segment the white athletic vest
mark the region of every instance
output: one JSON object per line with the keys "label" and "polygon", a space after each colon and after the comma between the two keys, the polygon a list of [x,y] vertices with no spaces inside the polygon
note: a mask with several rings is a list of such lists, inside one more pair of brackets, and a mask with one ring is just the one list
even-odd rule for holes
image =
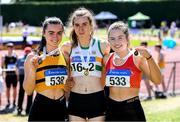
{"label": "white athletic vest", "polygon": [[[91,40],[92,42],[90,46],[92,47],[85,48],[78,46],[72,49],[70,56],[71,71],[71,75],[72,77],[85,76],[90,76],[101,77],[102,65],[102,61],[103,55],[100,48],[100,41],[94,38]],[[80,48],[82,49],[79,49]],[[85,59],[82,59],[83,58]]]}

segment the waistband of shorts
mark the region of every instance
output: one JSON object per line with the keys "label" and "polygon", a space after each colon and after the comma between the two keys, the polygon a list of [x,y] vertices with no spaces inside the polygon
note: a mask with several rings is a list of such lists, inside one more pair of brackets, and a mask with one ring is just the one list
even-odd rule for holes
{"label": "waistband of shorts", "polygon": [[118,101],[114,100],[111,98],[109,98],[109,100],[114,102],[115,103],[122,104],[126,104],[131,103],[137,101],[139,101],[139,96],[135,96],[135,97],[122,101]]}
{"label": "waistband of shorts", "polygon": [[35,99],[42,100],[42,101],[46,101],[57,102],[62,101],[66,98],[65,97],[64,95],[57,99],[52,99],[45,96],[41,94],[37,93]]}
{"label": "waistband of shorts", "polygon": [[103,90],[95,92],[94,93],[82,94],[74,92],[72,92],[71,90],[70,95],[77,95],[80,96],[78,95],[82,96],[86,96],[89,97],[87,96],[99,95],[103,95],[104,96],[105,95]]}

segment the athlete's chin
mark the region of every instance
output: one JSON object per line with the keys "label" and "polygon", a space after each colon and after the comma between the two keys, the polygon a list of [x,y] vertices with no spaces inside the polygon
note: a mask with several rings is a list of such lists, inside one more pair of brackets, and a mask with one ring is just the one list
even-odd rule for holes
{"label": "athlete's chin", "polygon": [[56,44],[51,44],[52,47],[56,47],[56,49],[59,45],[59,43],[54,43]]}
{"label": "athlete's chin", "polygon": [[80,40],[82,40],[86,37],[82,36],[78,36],[79,41]]}
{"label": "athlete's chin", "polygon": [[55,43],[51,44],[55,46],[60,44],[60,42],[53,42]]}
{"label": "athlete's chin", "polygon": [[113,50],[116,52],[121,52],[122,49],[120,48],[114,48]]}
{"label": "athlete's chin", "polygon": [[121,49],[117,49],[116,52],[119,53],[123,52],[125,50]]}

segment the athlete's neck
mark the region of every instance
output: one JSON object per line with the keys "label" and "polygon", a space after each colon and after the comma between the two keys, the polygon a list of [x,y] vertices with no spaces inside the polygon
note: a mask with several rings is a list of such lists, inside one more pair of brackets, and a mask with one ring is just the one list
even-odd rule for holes
{"label": "athlete's neck", "polygon": [[129,53],[130,52],[129,49],[119,52],[116,52],[116,53],[119,57],[119,58],[123,59],[122,58],[126,57]]}
{"label": "athlete's neck", "polygon": [[81,47],[89,47],[90,41],[91,41],[91,37],[87,38],[85,38],[79,39],[79,43]]}
{"label": "athlete's neck", "polygon": [[52,47],[54,46],[46,46],[46,52],[48,53],[56,49],[57,47],[58,49],[58,46]]}
{"label": "athlete's neck", "polygon": [[12,56],[13,52],[14,51],[9,51],[8,54],[8,56]]}

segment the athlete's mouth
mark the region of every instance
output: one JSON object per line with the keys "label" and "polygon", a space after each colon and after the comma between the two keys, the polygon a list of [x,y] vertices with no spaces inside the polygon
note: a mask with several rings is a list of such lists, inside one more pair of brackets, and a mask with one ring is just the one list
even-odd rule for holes
{"label": "athlete's mouth", "polygon": [[121,45],[113,46],[117,49],[123,47],[121,46],[123,45]]}
{"label": "athlete's mouth", "polygon": [[80,35],[84,35],[84,33],[79,33]]}
{"label": "athlete's mouth", "polygon": [[52,40],[53,43],[58,43],[60,41],[56,40]]}

